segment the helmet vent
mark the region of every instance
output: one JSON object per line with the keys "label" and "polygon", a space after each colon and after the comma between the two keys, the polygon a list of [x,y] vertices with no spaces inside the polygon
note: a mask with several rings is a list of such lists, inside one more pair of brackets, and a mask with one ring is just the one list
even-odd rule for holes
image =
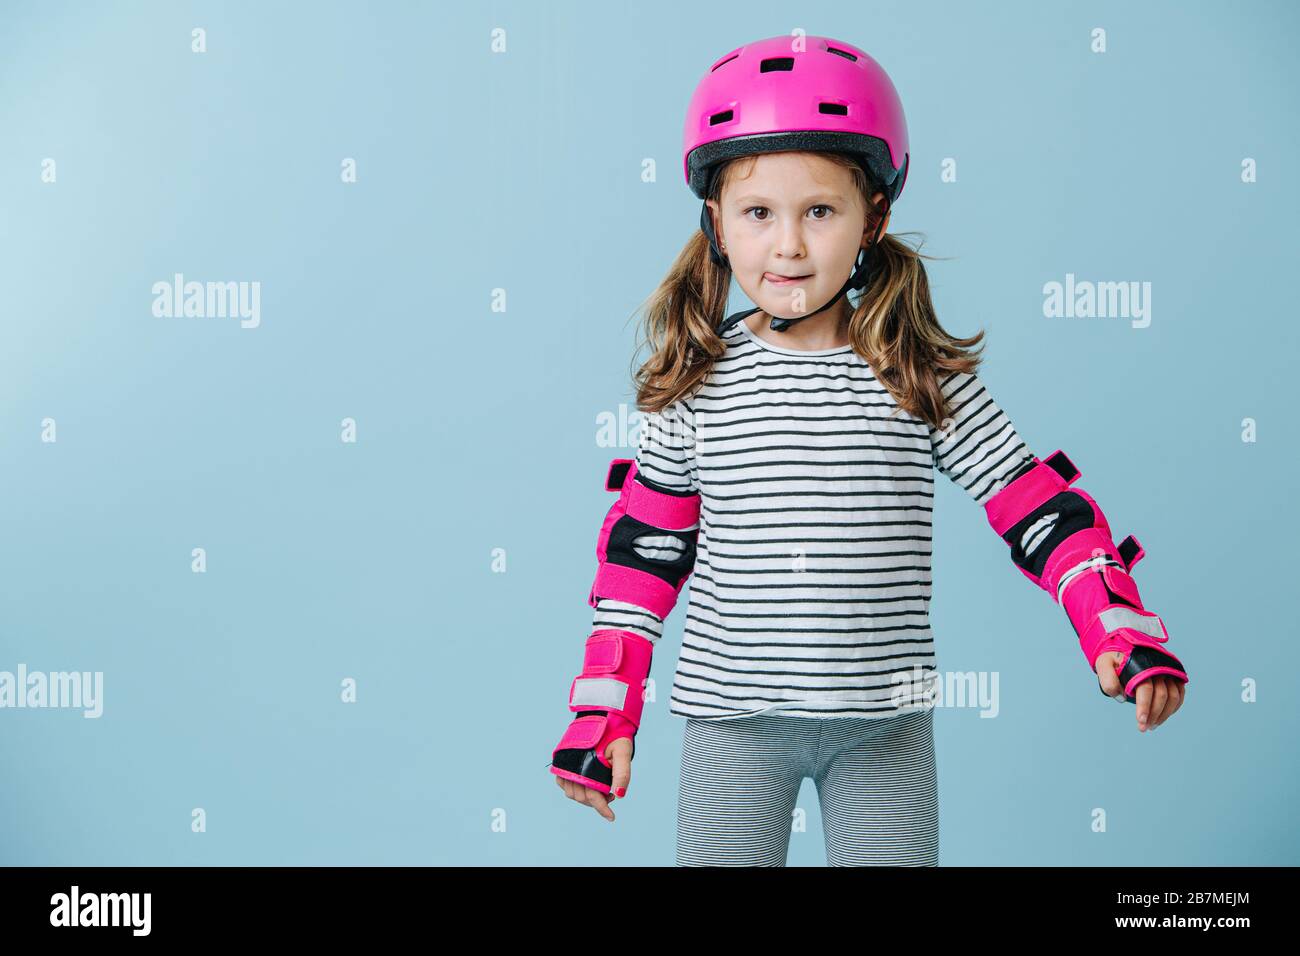
{"label": "helmet vent", "polygon": [[828,46],[827,48],[827,52],[838,55],[852,61],[856,62],[858,58],[853,54],[847,51]]}
{"label": "helmet vent", "polygon": [[733,110],[727,110],[722,112],[711,115],[709,119],[709,125],[713,126],[733,120]]}
{"label": "helmet vent", "polygon": [[793,57],[778,57],[765,59],[760,62],[760,72],[763,73],[777,71],[792,71],[794,63]]}
{"label": "helmet vent", "polygon": [[710,72],[716,71],[719,68],[726,63],[738,57],[739,53],[737,52],[725,57],[718,62],[711,68]]}
{"label": "helmet vent", "polygon": [[819,104],[819,112],[824,114],[843,115],[847,115],[848,110],[846,105],[834,103],[823,102]]}

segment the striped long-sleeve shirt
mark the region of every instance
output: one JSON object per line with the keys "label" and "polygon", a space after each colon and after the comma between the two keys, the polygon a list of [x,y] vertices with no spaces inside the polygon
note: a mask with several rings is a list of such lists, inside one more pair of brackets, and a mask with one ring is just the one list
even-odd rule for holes
{"label": "striped long-sleeve shirt", "polygon": [[[936,664],[928,613],[931,596],[931,528],[935,467],[983,506],[1033,455],[975,374],[950,373],[941,386],[950,400],[950,419],[940,431],[904,412],[851,346],[814,352],[779,347],[758,338],[742,320],[726,333],[727,350],[696,394],[642,420],[637,471],[665,486],[702,495],[696,564],[682,598],[688,597],[682,647],[670,698],[670,713],[685,717],[723,719],[767,712],[806,717],[883,717],[927,705]],[[600,598],[593,625],[628,629],[658,643],[664,622],[636,605]],[[662,536],[636,543],[648,557],[677,542]]]}

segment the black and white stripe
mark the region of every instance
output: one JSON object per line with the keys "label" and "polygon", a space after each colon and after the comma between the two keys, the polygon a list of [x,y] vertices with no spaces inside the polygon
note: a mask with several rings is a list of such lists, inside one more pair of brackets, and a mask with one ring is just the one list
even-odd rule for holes
{"label": "black and white stripe", "polygon": [[[669,488],[701,492],[701,511],[695,571],[682,595],[689,595],[681,652],[669,705],[671,713],[705,720],[771,712],[804,717],[886,717],[921,700],[920,693],[897,695],[893,674],[936,666],[927,610],[931,596],[931,523],[935,467],[983,506],[1032,455],[976,374],[952,373],[942,385],[951,402],[950,421],[939,431],[905,413],[851,346],[815,352],[787,349],[762,341],[741,321],[725,335],[729,348],[695,396],[643,421],[637,469]],[[663,622],[636,606],[602,598],[595,614],[595,626],[628,628],[657,643]]]}

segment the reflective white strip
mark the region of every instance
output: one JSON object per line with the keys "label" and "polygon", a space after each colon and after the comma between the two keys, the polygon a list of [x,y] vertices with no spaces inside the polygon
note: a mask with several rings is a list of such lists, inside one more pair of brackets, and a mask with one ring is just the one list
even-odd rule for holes
{"label": "reflective white strip", "polygon": [[1066,586],[1077,577],[1088,570],[1107,566],[1120,567],[1124,566],[1107,555],[1102,555],[1095,558],[1090,558],[1073,567],[1063,575],[1058,586],[1057,599],[1057,605],[1061,603]]}
{"label": "reflective white strip", "polygon": [[619,710],[624,710],[629,688],[628,684],[614,678],[580,678],[574,683],[570,704]]}
{"label": "reflective white strip", "polygon": [[1158,616],[1142,614],[1133,609],[1124,607],[1113,607],[1101,612],[1099,617],[1108,633],[1121,628],[1127,628],[1137,630],[1159,640],[1163,641],[1164,635]]}

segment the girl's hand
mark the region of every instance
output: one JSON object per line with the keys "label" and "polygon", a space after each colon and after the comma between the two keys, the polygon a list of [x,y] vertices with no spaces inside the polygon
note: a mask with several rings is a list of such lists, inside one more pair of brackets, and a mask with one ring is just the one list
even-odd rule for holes
{"label": "girl's hand", "polygon": [[616,819],[609,807],[620,791],[626,797],[626,789],[630,781],[630,767],[633,748],[631,739],[627,737],[619,737],[610,742],[605,751],[604,756],[612,765],[612,781],[613,793],[607,794],[571,780],[556,776],[557,783],[570,799],[589,805],[612,823]]}
{"label": "girl's hand", "polygon": [[[1140,732],[1157,727],[1179,709],[1185,698],[1185,683],[1168,675],[1161,674],[1142,682],[1136,689],[1136,714]],[[1120,652],[1103,652],[1097,659],[1096,670],[1102,690],[1110,696],[1122,695],[1123,689],[1115,670],[1122,657]]]}

